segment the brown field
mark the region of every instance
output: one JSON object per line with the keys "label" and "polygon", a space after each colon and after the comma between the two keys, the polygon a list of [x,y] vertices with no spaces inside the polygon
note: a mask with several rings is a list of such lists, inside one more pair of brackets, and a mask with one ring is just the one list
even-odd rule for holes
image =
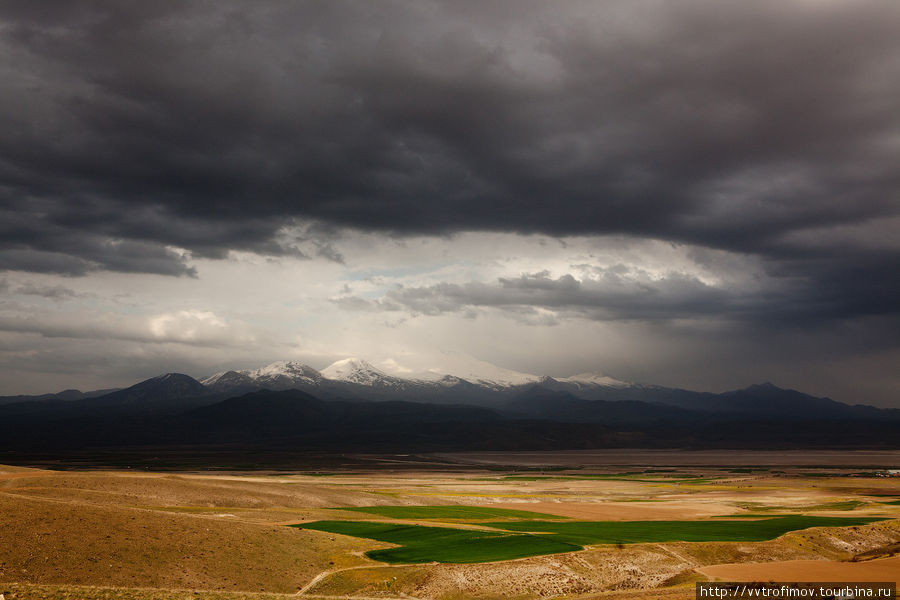
{"label": "brown field", "polygon": [[[705,455],[707,463],[692,455],[618,452],[604,465],[596,453],[572,470],[575,454],[493,455],[490,471],[467,455],[455,464],[447,454],[437,459],[396,457],[372,458],[379,468],[345,473],[261,472],[137,472],[126,470],[57,471],[0,466],[0,591],[6,598],[69,599],[132,598],[136,600],[272,598],[298,594],[311,598],[538,598],[542,597],[669,598],[693,597],[693,582],[710,579],[893,580],[900,572],[900,506],[885,503],[900,496],[900,480],[878,477],[856,467],[893,466],[894,454],[856,456],[850,467],[824,460],[834,455],[784,457],[765,468],[767,456],[744,453]],[[286,527],[290,523],[324,519],[384,518],[328,509],[354,506],[445,504],[529,510],[587,520],[688,520],[759,513],[886,517],[890,520],[855,527],[807,529],[764,542],[681,542],[589,546],[584,551],[481,564],[387,565],[364,557],[364,551],[391,546],[365,539]],[[540,472],[557,463],[569,469]]]}
{"label": "brown field", "polygon": [[879,559],[863,562],[847,562],[803,560],[780,561],[768,563],[736,564],[714,565],[701,568],[697,571],[714,579],[729,581],[774,581],[778,582],[791,581],[809,582],[824,581],[868,582],[896,581],[900,572],[900,555],[888,558]]}

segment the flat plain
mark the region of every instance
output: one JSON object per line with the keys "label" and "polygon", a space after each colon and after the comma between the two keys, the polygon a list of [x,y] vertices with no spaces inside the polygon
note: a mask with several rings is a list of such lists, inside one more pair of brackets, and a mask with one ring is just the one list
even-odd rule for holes
{"label": "flat plain", "polygon": [[822,580],[860,581],[900,573],[900,479],[879,476],[897,460],[896,453],[841,454],[841,461],[813,453],[780,453],[775,461],[763,454],[720,452],[702,457],[676,452],[627,455],[619,451],[606,458],[600,453],[385,456],[358,456],[329,460],[327,468],[287,470],[146,470],[87,468],[72,471],[0,465],[0,591],[7,598],[129,598],[149,600],[255,597],[368,598],[686,598],[693,597],[693,582],[711,580]]}

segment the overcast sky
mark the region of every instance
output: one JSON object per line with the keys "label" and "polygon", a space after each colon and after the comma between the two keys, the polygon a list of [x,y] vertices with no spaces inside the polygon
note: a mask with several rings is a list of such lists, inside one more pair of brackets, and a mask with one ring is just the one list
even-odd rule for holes
{"label": "overcast sky", "polygon": [[592,371],[639,382],[716,391],[767,381],[844,401],[900,406],[900,2],[893,0],[470,1],[164,2],[7,0],[0,7],[0,394],[123,386],[168,370],[197,375],[291,359],[319,368],[351,354],[396,371],[439,368],[470,357],[520,371],[557,376]]}

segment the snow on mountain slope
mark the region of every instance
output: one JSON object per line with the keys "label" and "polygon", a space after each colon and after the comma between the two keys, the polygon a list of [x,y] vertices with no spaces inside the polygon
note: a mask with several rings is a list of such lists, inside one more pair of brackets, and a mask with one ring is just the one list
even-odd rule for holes
{"label": "snow on mountain slope", "polygon": [[200,381],[205,385],[217,391],[225,391],[236,388],[246,389],[251,388],[287,389],[301,385],[318,385],[322,379],[321,374],[313,368],[298,362],[284,361],[280,361],[255,369],[234,370],[220,372]]}
{"label": "snow on mountain slope", "polygon": [[321,371],[321,375],[327,379],[369,386],[397,386],[406,384],[407,380],[389,375],[365,360],[351,357],[333,363]]}
{"label": "snow on mountain slope", "polygon": [[467,356],[447,355],[446,364],[415,373],[401,367],[393,360],[384,363],[391,372],[390,364],[397,367],[397,373],[386,372],[363,359],[351,357],[337,361],[320,371],[299,362],[279,361],[259,368],[236,371],[224,371],[202,380],[203,384],[218,391],[252,387],[275,389],[305,388],[326,386],[330,383],[346,383],[376,388],[408,391],[447,388],[466,384],[496,391],[501,391],[532,384],[561,384],[572,390],[587,390],[602,387],[626,387],[632,384],[603,375],[592,373],[584,373],[564,378],[552,379],[505,368]]}
{"label": "snow on mountain slope", "polygon": [[198,380],[204,385],[207,386],[215,385],[227,375],[236,372],[232,371],[221,371],[206,378]]}
{"label": "snow on mountain slope", "polygon": [[214,391],[224,391],[239,387],[249,388],[254,386],[255,381],[244,372],[228,371],[224,371],[202,380],[201,383]]}
{"label": "snow on mountain slope", "polygon": [[580,386],[585,386],[594,387],[598,386],[607,387],[627,387],[632,384],[607,376],[594,373],[583,373],[564,378],[555,378],[558,382],[574,384]]}
{"label": "snow on mountain slope", "polygon": [[276,381],[289,380],[313,384],[319,382],[322,377],[321,373],[315,369],[299,362],[287,361],[278,361],[257,369],[245,372],[249,376],[258,381]]}
{"label": "snow on mountain slope", "polygon": [[435,381],[443,385],[453,385],[461,379],[473,384],[493,389],[499,389],[539,382],[541,377],[505,368],[472,358],[465,360],[454,360],[446,367],[437,367],[429,369],[418,378],[428,381]]}
{"label": "snow on mountain slope", "polygon": [[504,388],[540,382],[540,377],[511,370],[498,367],[489,372],[479,371],[473,371],[454,374],[455,376],[475,384],[491,388]]}

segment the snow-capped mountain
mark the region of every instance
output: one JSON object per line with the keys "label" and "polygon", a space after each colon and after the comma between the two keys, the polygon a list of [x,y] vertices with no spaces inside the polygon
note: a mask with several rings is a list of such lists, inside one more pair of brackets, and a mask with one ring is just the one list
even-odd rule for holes
{"label": "snow-capped mountain", "polygon": [[[453,353],[443,353],[440,358],[440,366],[435,366],[408,376],[404,374],[398,376],[425,382],[433,382],[445,387],[463,384],[476,386],[492,390],[504,390],[513,387],[531,385],[540,381],[541,377],[531,374],[500,367],[494,364],[465,355]],[[396,365],[395,361],[385,361],[390,364]]]}
{"label": "snow-capped mountain", "polygon": [[[324,397],[346,397],[376,399],[399,399],[441,402],[466,402],[484,400],[501,395],[513,394],[535,385],[558,391],[566,391],[578,395],[593,396],[604,391],[628,388],[631,384],[606,376],[593,373],[585,373],[564,378],[543,377],[500,367],[483,361],[471,359],[453,361],[450,369],[434,368],[418,373],[389,373],[361,358],[349,357],[335,362],[320,371],[299,362],[280,361],[254,369],[223,371],[201,381],[209,390],[216,393],[236,393],[266,389],[275,390],[298,389]],[[387,361],[387,369],[397,364],[392,361]]]}
{"label": "snow-capped mountain", "polygon": [[436,369],[429,370],[421,379],[426,380],[434,380],[445,385],[454,385],[462,381],[482,387],[494,390],[499,390],[512,387],[539,383],[541,377],[504,368],[480,361],[475,365],[465,365],[469,368],[454,369],[452,373]]}
{"label": "snow-capped mountain", "polygon": [[314,385],[321,382],[323,375],[316,369],[298,362],[288,361],[279,361],[249,372],[248,376],[271,389],[277,389],[287,385],[305,384]]}
{"label": "snow-capped mountain", "polygon": [[257,387],[255,380],[248,376],[245,372],[229,371],[223,371],[201,380],[201,383],[214,392],[235,390],[244,388],[253,389]]}
{"label": "snow-capped mountain", "polygon": [[409,380],[389,375],[368,362],[354,357],[350,357],[333,363],[321,371],[322,376],[330,380],[375,387],[396,387],[405,385]]}
{"label": "snow-capped mountain", "polygon": [[255,369],[248,369],[237,371],[223,371],[200,381],[213,391],[248,391],[265,388],[275,390],[279,390],[318,385],[322,379],[322,375],[315,369],[299,362],[285,361],[280,361]]}
{"label": "snow-capped mountain", "polygon": [[557,382],[573,384],[580,387],[595,387],[599,386],[606,387],[627,387],[633,384],[607,376],[594,373],[583,373],[564,378],[556,378]]}

